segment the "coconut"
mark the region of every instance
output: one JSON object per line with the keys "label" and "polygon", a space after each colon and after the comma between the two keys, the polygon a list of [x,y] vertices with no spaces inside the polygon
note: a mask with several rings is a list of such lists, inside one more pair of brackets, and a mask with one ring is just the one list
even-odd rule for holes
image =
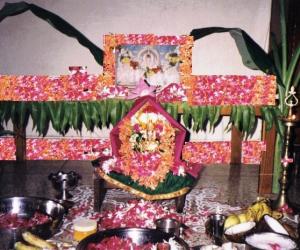
{"label": "coconut", "polygon": [[258,232],[273,232],[285,235],[289,235],[288,231],[287,231],[279,221],[269,215],[264,215],[260,222],[258,224]]}
{"label": "coconut", "polygon": [[290,237],[292,237],[294,239],[298,239],[299,237],[299,233],[296,227],[295,227],[291,225],[286,222],[282,223],[282,225],[288,233]]}
{"label": "coconut", "polygon": [[232,242],[241,243],[243,243],[246,235],[252,232],[253,229],[255,228],[256,224],[255,222],[244,222],[246,223],[241,223],[233,226],[225,230],[224,234],[227,239]]}
{"label": "coconut", "polygon": [[283,249],[288,250],[297,248],[297,246],[296,242],[289,237],[289,236],[271,232],[265,232],[261,233],[256,233],[249,235],[246,236],[245,240],[246,244],[247,244],[257,249],[271,250],[276,249]]}

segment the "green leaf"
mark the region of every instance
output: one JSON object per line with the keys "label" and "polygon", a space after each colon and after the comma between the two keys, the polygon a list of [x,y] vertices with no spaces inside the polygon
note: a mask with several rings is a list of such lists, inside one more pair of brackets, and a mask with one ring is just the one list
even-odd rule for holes
{"label": "green leaf", "polygon": [[83,121],[84,124],[88,131],[91,131],[92,129],[91,112],[91,110],[90,103],[86,102],[79,102],[80,106],[79,108],[81,109],[81,113]]}
{"label": "green leaf", "polygon": [[100,113],[98,107],[97,102],[92,102],[91,105],[91,119],[94,125],[96,125],[97,127],[102,124],[99,123],[101,122]]}
{"label": "green leaf", "polygon": [[242,110],[242,106],[236,106],[236,112],[234,117],[232,118],[234,119],[233,123],[236,128],[240,131],[242,131],[242,117],[243,119],[242,115],[243,111]]}
{"label": "green leaf", "polygon": [[209,114],[209,110],[208,106],[200,106],[199,122],[199,127],[201,130],[205,130],[206,120],[207,122]]}
{"label": "green leaf", "polygon": [[165,109],[176,121],[178,118],[178,108],[177,104],[171,103],[166,103],[166,107]]}
{"label": "green leaf", "polygon": [[287,40],[286,31],[285,12],[285,0],[280,0],[280,27],[281,35],[282,53],[282,65],[281,63],[282,68],[281,73],[282,71],[282,80],[284,84],[286,83],[286,79],[287,61]]}
{"label": "green leaf", "polygon": [[134,103],[134,101],[130,100],[125,100],[124,102],[126,106],[127,110],[127,112],[131,109]]}
{"label": "green leaf", "polygon": [[193,131],[194,131],[198,132],[199,130],[199,113],[201,112],[201,108],[202,107],[192,106],[190,112],[191,110],[191,115],[193,123],[193,128],[192,126]]}
{"label": "green leaf", "polygon": [[299,62],[300,54],[300,44],[295,51],[295,52],[292,57],[291,61],[286,74],[286,83],[285,81],[286,89],[286,93],[290,90],[291,82],[293,76],[295,72],[296,67]]}
{"label": "green leaf", "polygon": [[10,118],[10,110],[11,102],[9,101],[3,101],[2,103],[1,101],[0,117],[1,121],[0,122],[2,125],[5,121],[6,124]]}
{"label": "green leaf", "polygon": [[195,40],[199,39],[211,34],[229,32],[235,41],[237,47],[242,58],[243,64],[247,67],[254,70],[260,70],[268,74],[273,73],[278,75],[277,70],[271,57],[242,29],[236,28],[212,27],[208,27],[210,28],[205,28],[195,29],[191,31],[190,35],[194,37],[194,41]]}
{"label": "green leaf", "polygon": [[0,137],[9,135],[14,136],[17,134],[13,131],[7,130],[0,130]]}
{"label": "green leaf", "polygon": [[31,129],[35,129],[37,125],[39,117],[39,103],[34,101],[35,102],[31,102],[31,107],[30,111],[33,123],[33,128]]}
{"label": "green leaf", "polygon": [[28,102],[18,102],[17,105],[17,116],[19,117],[18,122],[18,126],[23,127],[25,128],[27,125],[29,116],[27,110],[28,110],[27,103]]}
{"label": "green leaf", "polygon": [[46,102],[47,107],[48,107],[50,118],[50,120],[54,129],[58,132],[61,133],[62,131],[61,127],[62,123],[62,121],[64,114],[63,106],[62,102]]}
{"label": "green leaf", "polygon": [[295,87],[296,90],[298,86],[300,81],[300,71],[299,71],[295,78],[295,79],[293,83],[294,88]]}
{"label": "green leaf", "polygon": [[5,102],[1,101],[0,102],[0,131],[2,126],[3,126],[4,117],[5,113],[5,108],[6,110],[5,106]]}
{"label": "green leaf", "polygon": [[250,108],[250,117],[248,131],[248,132],[251,137],[254,133],[256,128],[256,124],[258,124],[256,122],[257,120],[255,112],[255,109],[252,105]]}
{"label": "green leaf", "polygon": [[45,136],[47,134],[49,126],[50,116],[48,115],[49,111],[45,102],[39,102],[39,111],[37,123],[37,130],[39,134]]}
{"label": "green leaf", "polygon": [[268,107],[268,110],[269,108],[271,114],[276,127],[276,131],[278,132],[280,137],[283,138],[284,134],[284,126],[281,120],[282,116],[282,114],[280,110],[276,107]]}
{"label": "green leaf", "polygon": [[231,111],[228,123],[226,126],[225,131],[228,132],[230,131],[234,121],[234,117],[236,116],[237,109],[235,105],[233,106],[231,106]]}
{"label": "green leaf", "polygon": [[108,126],[108,109],[107,111],[108,104],[108,100],[102,100],[104,101],[97,102],[97,104],[99,111],[102,123],[102,125]]}
{"label": "green leaf", "polygon": [[241,126],[243,133],[244,131],[247,135],[249,133],[250,117],[250,108],[247,106],[242,106],[242,128]]}
{"label": "green leaf", "polygon": [[26,2],[22,1],[23,2],[11,3],[5,3],[4,7],[0,11],[0,22],[7,17],[16,15],[21,14],[29,10],[35,15],[45,21],[49,24],[54,28],[66,35],[74,38],[83,46],[90,50],[96,61],[101,65],[103,65],[103,57],[104,53],[103,50],[98,47],[88,39],[84,35],[71,25],[63,19],[57,15],[53,13],[34,4],[30,4]]}
{"label": "green leaf", "polygon": [[121,119],[128,113],[129,109],[127,103],[126,105],[126,101],[121,101],[123,102],[120,102],[121,107],[121,111],[120,118]]}
{"label": "green leaf", "polygon": [[271,40],[271,44],[272,50],[270,54],[274,59],[274,63],[278,73],[278,76],[276,77],[279,77],[281,82],[282,82],[282,67],[279,54],[279,49],[277,45],[276,38],[274,33],[271,33],[271,37],[270,35]]}
{"label": "green leaf", "polygon": [[262,120],[263,119],[265,121],[266,125],[266,130],[268,131],[272,128],[273,124],[273,117],[271,113],[271,112],[267,106],[265,106],[261,107]]}
{"label": "green leaf", "polygon": [[109,103],[108,110],[110,111],[109,113],[109,117],[112,124],[113,125],[117,125],[115,124],[119,121],[121,114],[121,106],[118,100],[115,100],[111,99]]}
{"label": "green leaf", "polygon": [[72,102],[71,105],[72,103],[71,115],[70,120],[71,124],[75,130],[77,130],[81,131],[82,125],[81,113],[82,113],[80,109],[79,102]]}
{"label": "green leaf", "polygon": [[13,124],[17,124],[18,114],[17,116],[16,108],[17,104],[16,102],[12,102],[10,108],[10,118]]}
{"label": "green leaf", "polygon": [[220,106],[208,106],[208,117],[210,124],[210,129],[214,128],[216,124],[220,117]]}
{"label": "green leaf", "polygon": [[190,128],[191,128],[191,122],[190,117],[191,113],[190,111],[191,109],[189,105],[185,102],[183,103],[182,104],[183,113],[182,116],[183,122],[185,126],[185,127]]}
{"label": "green leaf", "polygon": [[72,123],[71,121],[72,109],[72,104],[69,102],[62,102],[62,109],[63,117],[61,122],[60,131],[63,134],[67,133],[68,130]]}

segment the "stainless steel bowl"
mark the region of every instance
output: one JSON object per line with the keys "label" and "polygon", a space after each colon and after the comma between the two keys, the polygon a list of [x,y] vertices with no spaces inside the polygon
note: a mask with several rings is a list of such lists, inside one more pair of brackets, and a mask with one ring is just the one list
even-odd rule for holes
{"label": "stainless steel bowl", "polygon": [[99,232],[91,235],[81,241],[77,246],[76,250],[86,250],[89,243],[98,243],[105,238],[115,236],[123,238],[131,238],[134,243],[138,245],[149,243],[154,243],[152,244],[163,242],[164,240],[168,241],[169,239],[174,237],[174,240],[180,245],[182,250],[189,250],[188,244],[182,239],[170,233],[166,233],[159,230],[154,229],[138,228],[118,228],[116,229],[112,229]]}
{"label": "stainless steel bowl", "polygon": [[54,235],[58,231],[61,226],[63,222],[63,218],[66,211],[65,207],[61,204],[53,200],[48,199],[44,198],[34,197],[5,197],[0,199],[0,213],[6,213],[17,214],[20,216],[29,218],[37,211],[43,214],[47,215],[52,218],[47,222],[43,224],[30,227],[3,229],[0,228],[0,249],[12,249],[15,242],[21,240],[23,232],[28,231],[43,238],[43,239],[47,239]]}

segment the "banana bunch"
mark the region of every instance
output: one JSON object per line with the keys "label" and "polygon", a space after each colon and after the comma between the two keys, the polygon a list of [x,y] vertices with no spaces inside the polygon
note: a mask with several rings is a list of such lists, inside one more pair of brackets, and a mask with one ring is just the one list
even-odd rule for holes
{"label": "banana bunch", "polygon": [[268,204],[269,203],[265,200],[261,200],[261,201],[256,202],[247,208],[245,212],[244,213],[236,214],[232,214],[227,217],[224,224],[224,228],[226,229],[232,226],[242,223],[250,221],[258,222],[263,216],[267,214],[271,216],[276,219],[280,219],[282,217],[282,213],[277,211],[273,211]]}
{"label": "banana bunch", "polygon": [[247,216],[248,219],[252,221],[258,222],[263,216],[267,214],[271,216],[276,219],[280,219],[282,217],[282,213],[277,211],[273,211],[268,204],[266,200],[262,200],[257,202],[256,202],[248,208],[246,212]]}
{"label": "banana bunch", "polygon": [[43,249],[48,250],[56,250],[58,249],[55,245],[48,242],[29,232],[26,232],[22,233],[23,240],[30,244],[28,244],[28,245],[22,242],[16,242],[14,246],[15,248],[15,250],[39,250]]}

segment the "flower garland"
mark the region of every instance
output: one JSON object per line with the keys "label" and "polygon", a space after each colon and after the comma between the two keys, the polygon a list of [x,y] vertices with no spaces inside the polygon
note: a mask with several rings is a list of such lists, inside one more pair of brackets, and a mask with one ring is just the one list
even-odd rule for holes
{"label": "flower garland", "polygon": [[126,175],[131,176],[132,179],[140,184],[150,188],[154,190],[160,182],[164,180],[167,174],[173,166],[174,162],[175,136],[175,130],[167,120],[166,118],[157,112],[158,111],[148,104],[145,104],[141,109],[130,118],[125,118],[121,123],[119,128],[120,130],[119,137],[121,144],[119,151],[120,155],[120,160],[116,161],[117,169],[119,169]]}

